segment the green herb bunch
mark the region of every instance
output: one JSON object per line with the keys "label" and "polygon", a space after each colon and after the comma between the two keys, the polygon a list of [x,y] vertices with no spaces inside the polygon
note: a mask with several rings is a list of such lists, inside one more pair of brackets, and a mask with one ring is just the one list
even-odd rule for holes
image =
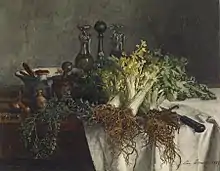
{"label": "green herb bunch", "polygon": [[47,158],[54,154],[57,148],[58,137],[60,130],[61,126],[61,122],[69,118],[74,115],[80,119],[87,121],[90,117],[91,109],[89,101],[84,102],[81,100],[74,100],[70,97],[65,97],[62,99],[53,98],[48,101],[45,109],[34,113],[29,117],[24,120],[21,125],[20,130],[22,140],[26,148],[32,153],[34,157],[38,159]]}
{"label": "green herb bunch", "polygon": [[176,57],[172,55],[164,55],[159,51],[155,51],[153,52],[149,51],[148,54],[148,63],[151,64],[158,66],[159,70],[158,78],[151,89],[148,93],[147,95],[144,103],[153,108],[158,106],[166,99],[170,101],[179,100],[183,100],[191,98],[199,98],[203,100],[211,100],[216,99],[216,98],[215,94],[210,91],[207,86],[203,84],[199,84],[194,77],[188,75],[186,71],[187,59],[182,57],[180,58]]}

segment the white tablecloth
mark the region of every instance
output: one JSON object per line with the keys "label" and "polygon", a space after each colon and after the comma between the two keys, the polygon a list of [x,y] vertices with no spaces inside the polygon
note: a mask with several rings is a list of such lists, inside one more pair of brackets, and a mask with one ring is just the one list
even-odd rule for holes
{"label": "white tablecloth", "polygon": [[[180,167],[177,171],[220,171],[220,102],[220,89],[211,89],[218,96],[218,100],[205,101],[194,99],[178,102],[164,102],[163,106],[167,107],[172,106],[177,103],[180,107],[177,111],[177,113],[187,116],[202,123],[206,126],[206,130],[202,133],[195,133],[192,129],[185,125],[181,125],[180,133],[176,135],[176,142],[180,151],[181,156],[182,160]],[[172,166],[164,164],[162,166],[158,150],[152,147],[144,148],[142,146],[142,139],[137,139],[137,149],[139,153],[135,168],[133,170],[135,155],[130,158],[131,165],[127,165],[123,156],[121,156],[116,160],[112,162],[112,158],[111,151],[106,140],[106,135],[101,127],[85,127],[85,131],[91,154],[96,170],[97,171],[173,171],[177,169],[175,164]]]}

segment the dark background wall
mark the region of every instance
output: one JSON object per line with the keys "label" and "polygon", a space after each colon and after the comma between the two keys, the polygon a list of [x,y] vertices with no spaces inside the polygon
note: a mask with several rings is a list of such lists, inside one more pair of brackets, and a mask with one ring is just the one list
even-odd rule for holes
{"label": "dark background wall", "polygon": [[[190,63],[189,67],[190,73],[196,76],[199,80],[212,83],[218,82],[219,68],[220,64],[219,59],[219,34],[218,2],[214,0],[125,0],[29,0],[0,0],[0,84],[16,84],[21,82],[12,75],[16,70],[21,68],[21,63],[25,61],[34,67],[41,66],[59,66],[63,61],[68,60],[74,61],[74,59],[79,50],[78,32],[76,25],[82,23],[87,23],[93,25],[99,19],[106,21],[107,24],[118,23],[125,25],[124,31],[127,37],[126,46],[126,51],[132,51],[136,44],[142,39],[147,40],[150,48],[162,47],[165,51],[178,55],[183,55],[187,57]],[[97,48],[97,42],[96,33],[92,31],[93,38],[92,41],[92,52],[95,57]],[[106,53],[109,53],[109,38],[110,32],[106,31],[105,44]]]}

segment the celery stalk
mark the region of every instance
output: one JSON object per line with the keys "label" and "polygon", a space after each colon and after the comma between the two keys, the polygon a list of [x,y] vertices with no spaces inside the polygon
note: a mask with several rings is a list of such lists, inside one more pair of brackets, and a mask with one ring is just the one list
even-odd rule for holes
{"label": "celery stalk", "polygon": [[133,98],[134,98],[134,97],[136,93],[135,78],[134,76],[129,76],[131,77],[127,77],[126,80],[127,87],[128,93],[128,98],[129,100]]}
{"label": "celery stalk", "polygon": [[148,92],[152,87],[154,83],[154,81],[152,81],[148,84],[146,84],[146,86],[138,92],[130,102],[128,106],[132,111],[133,115],[136,116],[138,112],[139,108],[142,104],[146,97],[146,95]]}
{"label": "celery stalk", "polygon": [[120,99],[120,95],[118,93],[117,95],[113,97],[109,100],[107,104],[109,104],[116,107],[120,107],[121,103]]}

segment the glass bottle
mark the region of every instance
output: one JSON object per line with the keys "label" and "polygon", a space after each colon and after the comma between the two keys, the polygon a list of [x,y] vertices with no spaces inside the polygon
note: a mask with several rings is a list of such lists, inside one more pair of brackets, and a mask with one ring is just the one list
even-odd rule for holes
{"label": "glass bottle", "polygon": [[79,38],[81,46],[80,51],[76,57],[75,60],[75,66],[80,69],[84,70],[86,72],[90,71],[93,67],[94,61],[92,56],[90,52],[90,50],[91,36],[89,32],[88,34],[88,30],[92,27],[89,25],[86,25],[82,26],[78,26],[78,28],[81,32],[79,36]]}
{"label": "glass bottle", "polygon": [[111,38],[112,45],[112,49],[110,55],[113,56],[117,57],[119,58],[123,56],[124,48],[125,40],[125,36],[124,34],[120,32],[120,29],[124,26],[118,25],[113,25],[110,27],[113,32]]}

